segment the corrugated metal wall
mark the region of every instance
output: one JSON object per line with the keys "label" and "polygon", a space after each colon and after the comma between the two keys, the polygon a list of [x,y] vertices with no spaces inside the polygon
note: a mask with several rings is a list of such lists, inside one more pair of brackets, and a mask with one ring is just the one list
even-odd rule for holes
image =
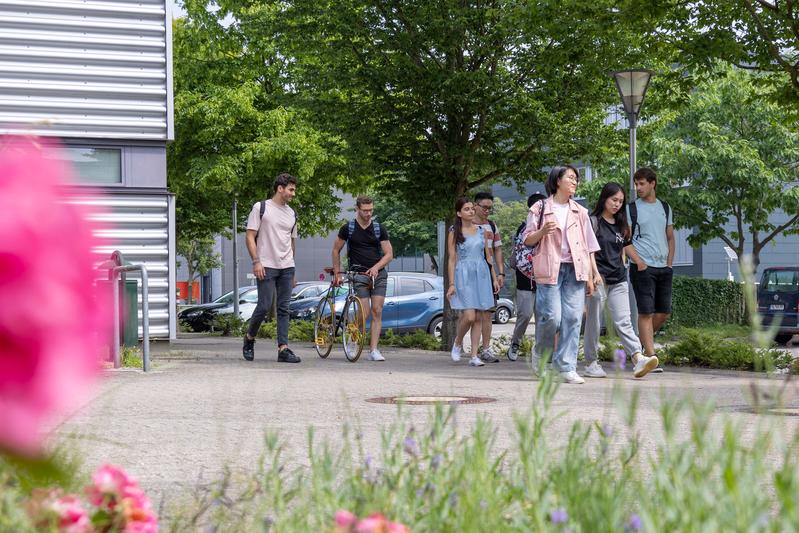
{"label": "corrugated metal wall", "polygon": [[0,133],[25,131],[48,136],[67,137],[168,140],[172,138],[171,93],[171,28],[167,24],[167,11],[164,0],[0,0]]}
{"label": "corrugated metal wall", "polygon": [[[146,264],[149,277],[149,287],[150,337],[166,339],[174,332],[174,324],[170,324],[170,320],[174,320],[169,311],[174,304],[174,273],[170,273],[169,265],[174,263],[174,242],[170,242],[170,195],[166,193],[156,194],[117,194],[109,193],[103,197],[75,195],[70,202],[95,207],[102,212],[95,217],[105,228],[99,233],[109,240],[109,245],[95,249],[98,263],[107,259],[114,250],[119,250],[126,261],[137,264]],[[139,335],[141,336],[141,293],[139,289]],[[129,272],[128,279],[139,279],[139,274]]]}

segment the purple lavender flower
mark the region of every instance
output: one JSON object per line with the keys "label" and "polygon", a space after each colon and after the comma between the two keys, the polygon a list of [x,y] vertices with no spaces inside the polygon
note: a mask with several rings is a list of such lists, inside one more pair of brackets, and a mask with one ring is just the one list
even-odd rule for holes
{"label": "purple lavender flower", "polygon": [[550,516],[550,521],[554,524],[565,524],[568,520],[568,514],[565,509],[559,508],[551,511]]}
{"label": "purple lavender flower", "polygon": [[415,491],[415,493],[417,498],[421,498],[424,494],[425,493],[425,489],[424,488],[420,488]]}
{"label": "purple lavender flower", "polygon": [[449,503],[450,507],[456,507],[458,503],[459,499],[457,492],[454,491],[450,494],[449,499]]}
{"label": "purple lavender flower", "polygon": [[432,457],[431,462],[431,468],[434,470],[438,468],[442,463],[443,462],[443,458],[442,454],[436,454]]}
{"label": "purple lavender flower", "polygon": [[617,370],[624,370],[626,366],[626,361],[627,357],[625,352],[621,349],[616,349],[614,356],[614,368]]}
{"label": "purple lavender flower", "polygon": [[643,526],[642,521],[639,515],[634,513],[630,515],[627,523],[624,528],[625,533],[637,532],[641,530]]}
{"label": "purple lavender flower", "polygon": [[613,427],[606,423],[602,425],[600,429],[601,433],[604,438],[611,438],[613,434]]}
{"label": "purple lavender flower", "polygon": [[419,455],[420,451],[419,446],[416,440],[412,436],[407,436],[403,442],[404,451],[410,455],[415,457]]}
{"label": "purple lavender flower", "polygon": [[481,509],[486,509],[488,506],[488,502],[485,500],[480,500],[479,505]]}

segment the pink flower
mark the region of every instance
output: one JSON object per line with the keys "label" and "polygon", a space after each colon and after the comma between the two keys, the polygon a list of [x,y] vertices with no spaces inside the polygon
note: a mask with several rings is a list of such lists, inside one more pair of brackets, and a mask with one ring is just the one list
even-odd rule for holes
{"label": "pink flower", "polygon": [[92,531],[91,522],[87,511],[83,508],[82,503],[75,495],[67,495],[54,501],[51,508],[58,516],[58,530],[62,533],[84,533]]}
{"label": "pink flower", "polygon": [[92,248],[97,245],[85,210],[67,202],[63,187],[71,182],[69,170],[63,163],[43,157],[43,151],[53,149],[31,139],[7,137],[0,139],[0,303],[0,447],[28,456],[40,454],[42,443],[42,430],[56,415],[74,409],[89,392],[88,387],[98,376],[98,357],[111,324],[110,314],[93,290],[94,278]]}
{"label": "pink flower", "polygon": [[357,522],[357,517],[352,513],[346,510],[338,510],[335,516],[336,527],[341,528],[345,528],[348,532]]}
{"label": "pink flower", "polygon": [[27,512],[33,521],[35,526],[40,529],[54,529],[61,533],[91,533],[93,529],[88,513],[83,507],[77,496],[71,495],[62,496],[60,489],[40,489],[33,489],[31,498],[26,505]]}
{"label": "pink flower", "polygon": [[123,470],[112,465],[103,465],[96,470],[92,477],[93,484],[85,489],[90,502],[97,507],[104,510],[113,515],[121,516],[121,521],[124,525],[124,533],[157,533],[158,527],[157,516],[153,513],[151,503],[148,497],[139,487],[135,478],[126,474]]}

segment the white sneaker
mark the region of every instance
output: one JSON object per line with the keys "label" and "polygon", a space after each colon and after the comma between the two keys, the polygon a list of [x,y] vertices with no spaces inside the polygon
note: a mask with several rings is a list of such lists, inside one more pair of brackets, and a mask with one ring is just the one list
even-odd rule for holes
{"label": "white sneaker", "polygon": [[380,351],[377,349],[371,351],[368,357],[368,360],[373,361],[385,361],[385,359],[382,355]]}
{"label": "white sneaker", "polygon": [[461,358],[462,351],[462,347],[455,344],[454,343],[451,352],[451,358],[453,362],[459,362]]}
{"label": "white sneaker", "polygon": [[637,354],[638,356],[635,360],[635,365],[633,371],[634,377],[639,378],[643,377],[650,372],[654,371],[657,367],[659,363],[658,357],[654,356],[648,357],[641,354]]}
{"label": "white sneaker", "polygon": [[497,358],[490,347],[489,347],[482,350],[480,356],[483,361],[487,363],[498,363],[500,358]]}
{"label": "white sneaker", "polygon": [[563,381],[563,382],[571,384],[584,384],[585,380],[578,375],[576,371],[570,371],[566,372],[560,372],[560,375]]}
{"label": "white sneaker", "polygon": [[606,378],[607,374],[598,362],[597,360],[596,360],[586,367],[583,375],[586,377],[595,378]]}
{"label": "white sneaker", "polygon": [[484,366],[484,362],[478,357],[476,356],[472,356],[469,362],[470,367],[471,366],[476,366],[474,367]]}

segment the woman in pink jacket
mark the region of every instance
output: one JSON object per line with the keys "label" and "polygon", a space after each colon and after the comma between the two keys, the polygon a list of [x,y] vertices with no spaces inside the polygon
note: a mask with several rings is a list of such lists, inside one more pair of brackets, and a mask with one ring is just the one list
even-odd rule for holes
{"label": "woman in pink jacket", "polygon": [[[553,366],[559,372],[564,383],[583,384],[585,380],[577,374],[576,367],[580,328],[584,307],[586,292],[592,294],[596,284],[603,282],[594,259],[594,253],[600,249],[590,223],[587,210],[572,199],[580,180],[578,170],[571,165],[555,166],[550,172],[545,187],[549,197],[534,204],[529,210],[525,235],[525,245],[531,246],[537,245],[534,257],[534,275],[538,288],[536,295],[536,340],[532,363],[537,373],[539,361],[551,353]],[[559,339],[555,348],[555,337]]]}

